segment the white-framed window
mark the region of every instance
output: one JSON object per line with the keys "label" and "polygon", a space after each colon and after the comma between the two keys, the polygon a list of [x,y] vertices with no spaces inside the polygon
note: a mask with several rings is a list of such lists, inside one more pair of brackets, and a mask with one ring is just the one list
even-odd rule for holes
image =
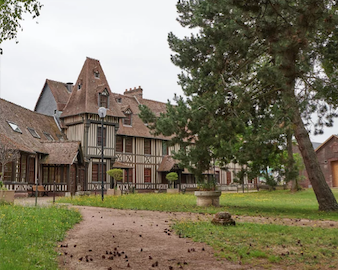
{"label": "white-framed window", "polygon": [[7,121],[7,122],[12,129],[14,131],[20,133],[22,133],[21,129],[20,129],[16,123],[9,121]]}

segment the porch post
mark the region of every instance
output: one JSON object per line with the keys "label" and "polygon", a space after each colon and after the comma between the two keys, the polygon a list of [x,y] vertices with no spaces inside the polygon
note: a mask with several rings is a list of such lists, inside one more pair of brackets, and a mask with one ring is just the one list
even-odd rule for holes
{"label": "porch post", "polygon": [[71,165],[67,165],[67,192],[71,192],[70,179],[70,177]]}
{"label": "porch post", "polygon": [[35,159],[35,174],[34,172],[35,176],[34,174],[35,178],[35,186],[36,184],[35,193],[35,206],[37,206],[38,189],[38,157],[39,159],[38,154],[36,154]]}

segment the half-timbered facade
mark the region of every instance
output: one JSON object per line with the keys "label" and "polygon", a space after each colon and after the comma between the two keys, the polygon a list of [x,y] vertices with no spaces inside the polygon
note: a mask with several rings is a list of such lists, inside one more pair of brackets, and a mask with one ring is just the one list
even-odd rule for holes
{"label": "half-timbered facade", "polygon": [[3,175],[3,180],[6,188],[19,192],[26,193],[36,184],[43,185],[46,191],[50,191],[63,192],[75,190],[81,179],[79,171],[84,169],[84,165],[80,141],[68,141],[53,117],[34,112],[4,100],[0,98],[0,148],[15,149],[20,152],[20,157],[15,161],[7,162],[3,172],[0,165],[0,171]]}
{"label": "half-timbered facade", "polygon": [[[149,132],[148,128],[139,117],[139,105],[146,105],[157,115],[166,111],[166,104],[143,98],[143,89],[140,87],[127,90],[122,94],[112,93],[102,68],[98,60],[87,58],[77,79],[75,84],[57,82],[50,80],[46,81],[36,105],[35,111],[55,117],[62,130],[69,140],[81,142],[85,163],[85,169],[84,190],[97,190],[101,188],[101,147],[104,146],[104,157],[103,168],[105,172],[113,167],[123,168],[125,172],[123,182],[128,183],[133,183],[137,189],[146,188],[155,189],[167,187],[165,176],[172,168],[168,171],[159,169],[166,156],[170,156],[178,146],[168,147],[169,138],[161,136],[155,136]],[[228,172],[215,167],[212,173],[216,175],[220,184],[228,184],[233,182],[235,171],[239,168],[235,165],[231,166]],[[195,185],[194,176],[186,170],[182,170],[182,185]],[[103,136],[101,121],[98,115],[98,107],[104,107],[108,110],[103,122]],[[113,182],[107,174],[103,176],[106,188],[113,187]]]}

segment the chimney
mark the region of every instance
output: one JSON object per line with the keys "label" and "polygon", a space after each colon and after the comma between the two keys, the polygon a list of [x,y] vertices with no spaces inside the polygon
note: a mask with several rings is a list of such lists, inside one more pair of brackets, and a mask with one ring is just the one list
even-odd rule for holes
{"label": "chimney", "polygon": [[138,99],[142,99],[143,97],[143,90],[140,85],[137,89],[135,86],[133,90],[131,87],[128,91],[127,88],[124,93],[124,95],[133,97],[133,96],[137,98]]}
{"label": "chimney", "polygon": [[67,84],[66,82],[66,86],[69,93],[71,93],[73,88],[73,83],[72,82],[68,82]]}

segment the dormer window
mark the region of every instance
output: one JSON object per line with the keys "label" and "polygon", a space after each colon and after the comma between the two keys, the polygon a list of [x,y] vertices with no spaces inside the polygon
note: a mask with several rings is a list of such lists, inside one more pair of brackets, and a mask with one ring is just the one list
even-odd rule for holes
{"label": "dormer window", "polygon": [[21,129],[18,127],[18,125],[13,122],[7,121],[7,122],[12,129],[14,131],[20,133],[22,133]]}
{"label": "dormer window", "polygon": [[27,129],[34,138],[36,138],[40,139],[40,137],[36,131],[32,128],[27,128]]}
{"label": "dormer window", "polygon": [[108,107],[108,100],[109,94],[107,89],[105,88],[103,92],[99,94],[99,107],[109,108]]}
{"label": "dormer window", "polygon": [[98,70],[94,70],[94,77],[96,78],[100,78],[100,74]]}
{"label": "dormer window", "polygon": [[43,133],[49,142],[50,141],[54,141],[54,138],[51,136],[52,135],[46,132],[43,132]]}
{"label": "dormer window", "polygon": [[132,124],[132,111],[129,109],[124,112],[125,116],[125,118],[123,118],[123,125],[126,125],[131,126]]}
{"label": "dormer window", "polygon": [[78,83],[77,88],[79,91],[81,89],[83,84],[82,79],[80,79]]}

